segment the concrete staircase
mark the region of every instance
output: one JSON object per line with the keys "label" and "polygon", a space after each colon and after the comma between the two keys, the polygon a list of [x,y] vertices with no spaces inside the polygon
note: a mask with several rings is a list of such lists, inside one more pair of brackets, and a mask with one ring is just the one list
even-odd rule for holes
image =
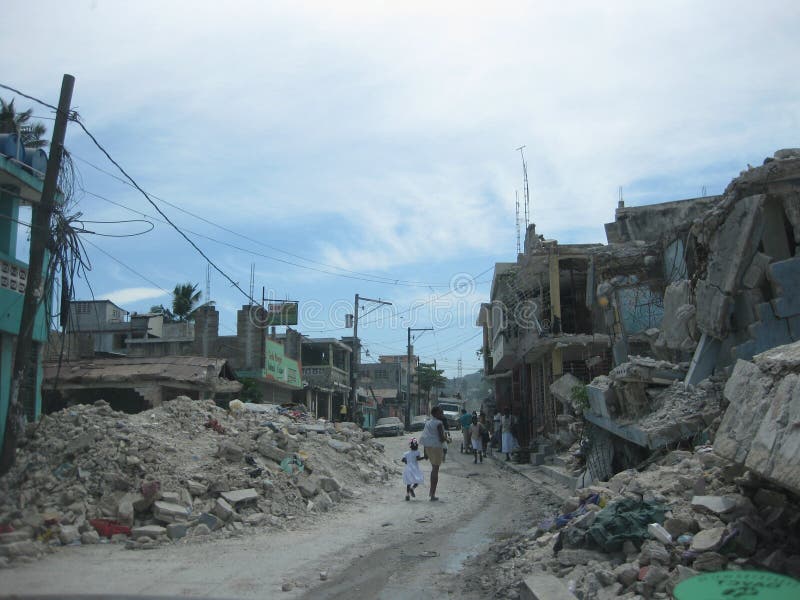
{"label": "concrete staircase", "polygon": [[562,456],[555,455],[552,445],[544,443],[539,443],[537,452],[531,454],[531,464],[535,466],[536,472],[546,479],[554,483],[571,491],[575,490],[579,479],[567,471],[567,459]]}

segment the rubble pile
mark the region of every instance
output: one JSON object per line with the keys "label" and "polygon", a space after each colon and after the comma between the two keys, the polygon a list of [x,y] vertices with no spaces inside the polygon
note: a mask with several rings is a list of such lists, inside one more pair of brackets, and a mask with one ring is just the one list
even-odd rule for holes
{"label": "rubble pile", "polygon": [[32,427],[12,470],[0,480],[0,563],[33,557],[54,546],[120,541],[132,548],[145,548],[172,540],[199,538],[210,535],[233,535],[253,526],[290,527],[295,517],[311,518],[358,494],[359,485],[383,482],[396,470],[382,455],[383,447],[355,425],[312,420],[305,413],[258,405],[258,413],[239,403],[230,413],[211,402],[179,397],[157,408],[132,415],[114,411],[103,399],[92,405],[77,405],[44,417]]}
{"label": "rubble pile", "polygon": [[672,451],[660,463],[640,472],[629,470],[616,474],[608,482],[578,490],[575,496],[566,500],[560,513],[517,537],[494,544],[482,560],[498,563],[494,582],[484,577],[480,584],[500,597],[517,598],[519,584],[530,572],[545,571],[560,578],[578,598],[667,598],[676,584],[697,573],[724,570],[763,569],[800,577],[800,499],[723,459],[706,446],[693,451]]}

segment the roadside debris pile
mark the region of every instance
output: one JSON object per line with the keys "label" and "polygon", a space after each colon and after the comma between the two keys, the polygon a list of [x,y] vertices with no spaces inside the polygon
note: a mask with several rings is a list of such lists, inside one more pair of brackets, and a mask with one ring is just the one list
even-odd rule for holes
{"label": "roadside debris pile", "polygon": [[579,599],[632,598],[667,598],[676,584],[697,573],[723,570],[764,569],[800,577],[800,500],[717,456],[708,446],[694,452],[675,451],[643,472],[630,470],[619,473],[604,484],[581,489],[563,505],[559,514],[515,538],[495,543],[480,561],[498,566],[491,570],[495,579],[483,576],[479,584],[499,597],[517,598],[520,581],[532,573],[544,572],[557,576]]}
{"label": "roadside debris pile", "polygon": [[[581,599],[630,598],[667,598],[678,582],[699,573],[726,570],[766,570],[800,578],[800,468],[798,455],[800,391],[800,341],[756,355],[752,362],[739,360],[724,387],[725,416],[716,417],[709,428],[714,445],[697,445],[693,451],[675,450],[640,471],[630,469],[617,473],[604,482],[580,489],[562,505],[560,513],[519,536],[493,545],[482,561],[499,564],[478,582],[486,590],[495,590],[498,597],[517,598],[521,581],[529,575],[544,572],[562,579],[565,586]],[[714,379],[687,391],[687,403],[705,394],[716,399],[722,381]],[[661,393],[680,394],[676,383]],[[701,414],[706,405],[696,407]],[[720,406],[714,401],[714,413]]]}
{"label": "roadside debris pile", "polygon": [[77,405],[47,416],[30,427],[28,439],[18,451],[16,465],[0,481],[0,563],[37,556],[50,546],[92,544],[108,540],[125,542],[132,548],[146,548],[170,540],[234,534],[253,526],[288,527],[297,516],[311,518],[358,494],[358,486],[385,481],[395,469],[382,455],[383,447],[354,425],[313,421],[305,413],[258,405],[258,413],[239,402],[231,412],[217,407],[210,401],[195,401],[182,396],[157,408],[132,415],[114,411],[102,399],[93,405]]}

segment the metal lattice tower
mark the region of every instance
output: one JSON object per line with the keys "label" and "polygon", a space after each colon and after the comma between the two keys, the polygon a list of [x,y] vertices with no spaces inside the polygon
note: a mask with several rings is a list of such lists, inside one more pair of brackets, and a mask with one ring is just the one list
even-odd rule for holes
{"label": "metal lattice tower", "polygon": [[529,187],[527,169],[527,164],[524,155],[525,144],[517,149],[521,155],[523,169],[524,195],[524,219],[526,232],[527,234],[527,229],[530,223],[531,216],[530,209],[530,202]]}
{"label": "metal lattice tower", "polygon": [[515,220],[516,227],[516,244],[517,254],[521,254],[521,247],[520,224],[520,210],[519,195],[518,190],[515,190],[516,202],[516,222]]}

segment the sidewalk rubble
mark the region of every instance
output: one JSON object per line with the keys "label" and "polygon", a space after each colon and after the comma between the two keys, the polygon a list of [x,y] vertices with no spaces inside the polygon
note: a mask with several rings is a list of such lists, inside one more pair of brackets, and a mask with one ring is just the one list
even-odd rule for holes
{"label": "sidewalk rubble", "polygon": [[517,536],[495,543],[476,560],[472,584],[499,598],[518,598],[526,575],[545,573],[561,579],[565,589],[581,600],[616,598],[669,598],[678,582],[700,573],[728,570],[766,570],[800,579],[800,497],[798,493],[797,412],[800,401],[800,341],[758,354],[750,361],[738,360],[730,379],[713,378],[689,389],[673,383],[661,394],[679,402],[663,401],[657,409],[665,414],[653,424],[668,424],[675,407],[684,404],[704,418],[693,439],[713,442],[694,445],[693,450],[672,450],[665,454],[654,453],[636,469],[622,470],[603,481],[577,490],[563,505],[559,513]]}
{"label": "sidewalk rubble", "polygon": [[219,408],[211,401],[197,401],[181,396],[154,409],[135,414],[116,412],[102,399],[91,405],[77,405],[43,417],[39,424],[32,424],[12,470],[0,480],[0,567],[19,560],[31,560],[58,546],[118,542],[132,549],[145,549],[173,541],[197,541],[211,537],[236,535],[251,527],[288,528],[297,520],[312,518],[359,494],[359,487],[384,482],[397,470],[383,455],[383,446],[353,424],[335,424],[311,418],[304,413],[269,405],[243,405],[233,412]]}
{"label": "sidewalk rubble", "polygon": [[521,581],[531,573],[546,572],[559,577],[578,599],[631,598],[668,598],[677,583],[695,574],[723,570],[764,569],[800,578],[800,505],[797,498],[717,456],[709,446],[692,451],[674,451],[644,471],[629,470],[616,474],[607,482],[581,489],[564,503],[560,513],[519,535],[493,544],[478,560],[494,568],[474,570],[482,575],[475,584],[498,598],[518,598]]}

